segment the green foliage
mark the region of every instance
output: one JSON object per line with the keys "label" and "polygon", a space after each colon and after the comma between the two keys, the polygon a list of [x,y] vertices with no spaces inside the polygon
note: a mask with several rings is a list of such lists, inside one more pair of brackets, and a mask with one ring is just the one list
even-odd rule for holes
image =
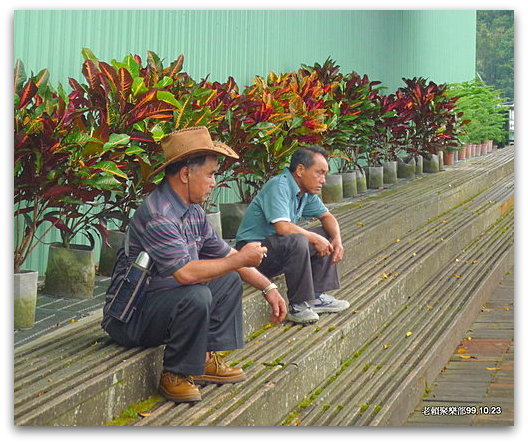
{"label": "green foliage", "polygon": [[462,113],[464,119],[469,121],[463,130],[461,140],[465,143],[480,143],[486,140],[493,140],[497,142],[503,142],[507,136],[504,126],[507,118],[507,113],[501,106],[504,102],[495,88],[486,85],[478,79],[474,80],[450,85],[448,91],[449,97],[459,97],[455,108],[458,113]]}
{"label": "green foliage", "polygon": [[514,10],[479,10],[477,13],[477,45],[476,49],[477,63],[477,71],[480,75],[485,83],[501,91],[503,98],[509,101],[514,101]]}

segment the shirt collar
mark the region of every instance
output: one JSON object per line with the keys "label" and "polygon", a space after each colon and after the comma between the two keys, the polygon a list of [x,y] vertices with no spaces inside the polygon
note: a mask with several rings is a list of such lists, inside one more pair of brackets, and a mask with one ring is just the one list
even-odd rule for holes
{"label": "shirt collar", "polygon": [[301,191],[293,176],[288,168],[283,169],[283,174],[287,177],[289,186],[294,192],[296,196],[299,196]]}
{"label": "shirt collar", "polygon": [[160,186],[161,190],[160,188],[161,193],[165,196],[170,203],[175,212],[178,217],[183,218],[191,206],[185,203],[180,197],[170,186],[165,178]]}

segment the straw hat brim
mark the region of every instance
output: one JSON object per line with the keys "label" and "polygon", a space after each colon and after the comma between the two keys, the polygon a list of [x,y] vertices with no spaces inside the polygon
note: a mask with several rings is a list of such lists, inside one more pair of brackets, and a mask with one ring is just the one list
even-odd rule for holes
{"label": "straw hat brim", "polygon": [[239,158],[238,154],[231,148],[225,144],[217,141],[212,141],[212,147],[204,147],[202,148],[198,147],[187,151],[175,156],[162,164],[151,173],[149,174],[148,179],[150,179],[154,177],[164,170],[167,166],[173,163],[181,161],[187,159],[191,157],[196,157],[201,155],[212,154],[222,155],[228,157],[232,158],[237,159]]}

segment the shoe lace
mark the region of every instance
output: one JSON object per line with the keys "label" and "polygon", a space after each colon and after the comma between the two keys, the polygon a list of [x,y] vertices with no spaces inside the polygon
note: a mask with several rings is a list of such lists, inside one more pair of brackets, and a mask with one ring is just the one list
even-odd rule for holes
{"label": "shoe lace", "polygon": [[217,368],[224,367],[227,365],[219,353],[211,351],[210,353],[210,357],[214,362]]}
{"label": "shoe lace", "polygon": [[192,376],[189,375],[177,374],[170,372],[168,372],[168,378],[171,383],[175,383],[177,384],[182,379],[194,385],[194,381]]}

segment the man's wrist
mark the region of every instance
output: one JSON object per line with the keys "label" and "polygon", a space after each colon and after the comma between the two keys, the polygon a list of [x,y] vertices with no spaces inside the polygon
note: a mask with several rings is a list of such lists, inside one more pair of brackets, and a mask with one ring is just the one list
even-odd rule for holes
{"label": "man's wrist", "polygon": [[263,295],[263,296],[267,296],[267,295],[270,291],[274,289],[278,289],[278,287],[276,284],[272,283],[271,283],[263,289],[261,290]]}

